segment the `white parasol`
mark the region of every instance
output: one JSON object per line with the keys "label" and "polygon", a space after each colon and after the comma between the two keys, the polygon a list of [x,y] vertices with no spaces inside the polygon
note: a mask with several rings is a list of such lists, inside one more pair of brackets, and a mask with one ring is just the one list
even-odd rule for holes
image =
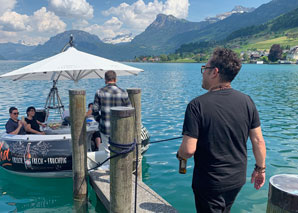
{"label": "white parasol", "polygon": [[5,74],[1,75],[0,78],[9,78],[15,80],[72,80],[77,82],[81,79],[86,78],[104,78],[104,73],[109,70],[112,70],[116,72],[117,76],[132,75],[136,75],[143,70],[117,62],[83,52],[78,50],[71,46],[65,51],[53,56],[21,68]]}
{"label": "white parasol", "polygon": [[[62,118],[62,109],[64,112],[64,107],[59,96],[56,84],[58,80],[72,80],[76,82],[81,79],[92,78],[103,78],[106,71],[112,70],[116,72],[117,76],[136,75],[141,72],[143,72],[143,70],[97,56],[80,51],[73,47],[73,39],[71,34],[69,43],[64,47],[61,53],[55,55],[40,61],[31,64],[22,68],[7,73],[0,76],[0,78],[9,78],[15,81],[18,80],[53,80],[53,86],[48,95],[45,106],[48,116],[49,109],[58,109]],[[63,51],[68,45],[69,47],[67,50]]]}

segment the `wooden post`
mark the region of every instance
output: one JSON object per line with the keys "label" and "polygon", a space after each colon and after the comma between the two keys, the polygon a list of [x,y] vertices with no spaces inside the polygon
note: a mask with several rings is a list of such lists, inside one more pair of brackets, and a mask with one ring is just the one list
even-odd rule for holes
{"label": "wooden post", "polygon": [[[115,213],[126,213],[131,212],[132,194],[132,161],[133,153],[131,152],[127,154],[121,155],[110,160],[110,212]],[[134,142],[134,116],[135,110],[131,107],[111,107],[111,142],[119,144],[129,144]],[[118,151],[121,149],[119,149],[111,145],[111,149]],[[111,156],[115,154],[112,151]]]}
{"label": "wooden post", "polygon": [[86,132],[86,121],[85,117],[86,109],[86,103],[85,90],[69,90],[69,100],[70,106],[69,104],[70,116],[71,127],[72,149],[72,159],[73,181],[73,197],[75,201],[82,202],[82,206],[86,200],[87,192],[87,155]]}
{"label": "wooden post", "polygon": [[[137,88],[129,88],[128,90],[127,88],[128,95],[133,107],[134,107],[136,112],[135,115],[135,123],[136,127],[135,136],[138,148],[138,171],[137,176],[139,181],[142,181],[142,163],[141,146],[142,142],[141,137],[141,89]],[[133,166],[133,170],[134,170],[136,166],[135,167],[136,161],[135,162],[136,156],[136,148],[133,155],[133,162],[134,162]]]}
{"label": "wooden post", "polygon": [[279,174],[281,175],[276,175],[270,178],[269,185],[268,199],[267,208],[267,213],[291,213],[298,212],[298,175],[288,174]]}

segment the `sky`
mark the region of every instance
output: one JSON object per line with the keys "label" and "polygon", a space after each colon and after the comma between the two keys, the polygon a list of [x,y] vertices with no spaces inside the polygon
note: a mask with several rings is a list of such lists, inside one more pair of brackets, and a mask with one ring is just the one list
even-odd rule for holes
{"label": "sky", "polygon": [[202,21],[207,17],[211,17],[226,12],[230,11],[237,5],[256,8],[271,1],[272,0],[0,0],[0,43],[12,42],[33,45],[41,44],[47,41],[49,38],[67,30],[76,29],[85,31],[96,35],[102,40],[107,40],[118,36],[129,35],[133,37],[144,31],[155,19],[158,14],[174,15],[175,17],[197,22]]}

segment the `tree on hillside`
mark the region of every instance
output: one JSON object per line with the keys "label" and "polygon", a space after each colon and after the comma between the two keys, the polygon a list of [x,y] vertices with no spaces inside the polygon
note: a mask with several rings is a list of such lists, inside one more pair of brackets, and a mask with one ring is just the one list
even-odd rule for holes
{"label": "tree on hillside", "polygon": [[162,54],[161,53],[160,58],[162,62],[168,61],[168,56],[164,54]]}
{"label": "tree on hillside", "polygon": [[268,57],[268,58],[271,62],[275,62],[280,59],[281,59],[282,55],[282,50],[279,44],[273,44],[271,47]]}

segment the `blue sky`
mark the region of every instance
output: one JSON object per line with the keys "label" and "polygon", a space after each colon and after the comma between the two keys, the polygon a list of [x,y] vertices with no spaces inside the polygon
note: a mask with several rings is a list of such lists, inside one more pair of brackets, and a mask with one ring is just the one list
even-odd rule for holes
{"label": "blue sky", "polygon": [[27,44],[36,44],[43,43],[53,36],[66,30],[75,29],[83,30],[96,35],[101,39],[108,40],[114,37],[126,35],[127,38],[131,38],[144,31],[147,26],[154,21],[156,15],[160,13],[169,14],[192,21],[201,21],[208,17],[214,16],[218,14],[230,11],[237,5],[241,5],[247,7],[258,7],[263,4],[270,2],[270,0],[0,0],[0,43],[11,42],[17,43],[20,42]]}

